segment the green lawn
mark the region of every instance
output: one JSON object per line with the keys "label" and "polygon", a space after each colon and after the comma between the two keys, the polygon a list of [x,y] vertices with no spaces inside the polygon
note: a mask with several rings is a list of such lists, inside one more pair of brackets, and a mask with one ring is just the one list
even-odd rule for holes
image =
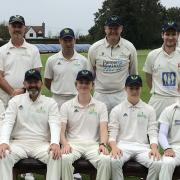
{"label": "green lawn", "polygon": [[[147,102],[149,99],[149,91],[147,85],[145,81],[145,76],[143,70],[142,72],[142,68],[144,64],[147,54],[150,51],[148,50],[138,50],[138,68],[139,74],[142,78],[143,82],[142,97],[143,100]],[[52,55],[53,54],[42,54],[41,56],[43,67],[42,71],[42,75],[44,74],[44,70],[45,64],[47,60],[48,57]],[[48,96],[51,96],[51,93],[46,89],[48,88],[43,87],[42,93]],[[85,52],[83,55],[87,56],[87,55]]]}
{"label": "green lawn", "polygon": [[[145,76],[143,71],[142,70],[147,54],[150,51],[148,50],[138,50],[138,70],[139,74],[142,78],[143,82],[143,85],[141,97],[143,100],[147,102],[148,101],[150,96],[149,91],[147,85],[145,81]],[[42,65],[43,63],[42,75],[43,77],[44,72],[45,62],[46,64],[47,58],[51,55],[53,54],[43,54],[41,55]],[[48,90],[47,88],[43,87],[42,92],[44,94],[48,96],[51,96],[51,94]],[[44,176],[35,175],[35,180],[44,180],[43,177]],[[133,178],[128,177],[130,178],[125,178],[125,180],[139,180],[139,178],[131,177]],[[85,175],[83,175],[83,180],[88,180],[88,177]],[[86,56],[88,55],[86,54],[82,54]],[[21,179],[20,177],[19,180]]]}

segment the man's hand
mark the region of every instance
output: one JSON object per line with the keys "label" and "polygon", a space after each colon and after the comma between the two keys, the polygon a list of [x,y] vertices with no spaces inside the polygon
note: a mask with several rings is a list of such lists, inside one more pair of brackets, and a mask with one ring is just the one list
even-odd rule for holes
{"label": "man's hand", "polygon": [[123,156],[123,153],[121,149],[120,149],[116,146],[117,147],[113,147],[111,153],[111,157],[115,158],[113,159],[117,159],[122,156]]}
{"label": "man's hand", "polygon": [[62,153],[63,154],[68,154],[72,152],[72,149],[70,145],[69,144],[65,144],[64,146],[63,144]]}
{"label": "man's hand", "polygon": [[175,151],[174,153],[173,149],[169,148],[165,150],[164,153],[165,156],[174,157],[175,157]]}
{"label": "man's hand", "polygon": [[153,155],[153,160],[158,159],[156,160],[160,160],[161,156],[157,148],[152,148],[150,152],[149,153],[149,157],[150,159]]}
{"label": "man's hand", "polygon": [[6,156],[6,151],[7,149],[10,153],[10,146],[8,144],[2,143],[4,144],[0,144],[0,159],[1,159]]}
{"label": "man's hand", "polygon": [[54,160],[59,159],[60,155],[61,157],[61,152],[60,145],[58,144],[51,144],[49,148],[49,152],[52,152],[52,156]]}
{"label": "man's hand", "polygon": [[99,148],[99,152],[105,154],[103,155],[108,155],[109,153],[109,152],[106,146],[104,145],[100,145]]}
{"label": "man's hand", "polygon": [[24,89],[22,88],[18,88],[20,89],[15,89],[12,94],[11,96],[13,97],[17,95],[22,94],[24,93]]}

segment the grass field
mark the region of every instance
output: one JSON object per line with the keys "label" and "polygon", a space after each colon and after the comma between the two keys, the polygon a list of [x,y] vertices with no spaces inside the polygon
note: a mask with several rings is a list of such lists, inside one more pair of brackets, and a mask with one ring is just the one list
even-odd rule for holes
{"label": "grass field", "polygon": [[[147,85],[145,81],[145,76],[143,71],[142,70],[146,57],[149,51],[150,50],[138,50],[138,70],[139,74],[142,78],[143,82],[143,86],[141,95],[142,101],[143,99],[146,103],[148,101],[150,96],[149,91]],[[45,64],[47,60],[48,57],[52,55],[53,54],[43,54],[41,55],[42,65],[43,63],[42,75],[44,74],[44,70]],[[51,94],[48,90],[47,88],[43,87],[42,92],[44,94],[48,96],[51,96]],[[44,180],[42,176],[37,176],[39,175],[35,176],[35,180]],[[133,178],[125,178],[125,180],[139,180],[139,178],[131,177]],[[88,177],[84,175],[83,176],[83,180],[88,180]],[[85,54],[83,55],[87,56],[87,54]]]}

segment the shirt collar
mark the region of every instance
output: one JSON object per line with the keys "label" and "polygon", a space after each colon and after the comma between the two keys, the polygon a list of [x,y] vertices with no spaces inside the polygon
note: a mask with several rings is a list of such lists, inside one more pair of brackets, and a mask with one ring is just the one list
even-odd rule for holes
{"label": "shirt collar", "polygon": [[92,97],[91,95],[91,99],[89,103],[90,104],[85,105],[87,106],[83,106],[79,103],[78,99],[78,95],[77,94],[73,100],[73,103],[74,107],[81,108],[89,107],[90,106],[95,104],[95,102],[93,98]]}
{"label": "shirt collar", "polygon": [[[77,60],[78,59],[77,55],[79,54],[75,51],[77,50],[74,50],[74,53],[72,57],[69,61]],[[67,59],[63,56],[62,51],[62,49],[59,53],[60,60],[61,59],[65,60]]]}
{"label": "shirt collar", "polygon": [[27,99],[32,103],[38,103],[42,102],[42,99],[43,97],[40,93],[39,95],[35,101],[31,101],[33,100],[29,97],[29,93],[27,91],[26,93]]}
{"label": "shirt collar", "polygon": [[[104,39],[105,45],[106,48],[111,47],[111,46],[107,40],[106,36]],[[119,47],[121,46],[122,42],[121,38],[122,40],[121,36],[120,39],[118,43],[114,46],[114,48]]]}
{"label": "shirt collar", "polygon": [[165,55],[171,58],[173,57],[176,51],[176,47],[175,50],[170,54],[168,54],[164,49],[164,45],[162,45],[162,50],[164,54]]}
{"label": "shirt collar", "polygon": [[133,108],[131,107],[135,108],[139,108],[143,107],[142,100],[140,99],[138,103],[135,105],[131,104],[128,100],[127,98],[125,101],[125,102],[128,108]]}
{"label": "shirt collar", "polygon": [[[12,48],[16,48],[18,47],[15,47],[12,43],[11,38],[8,44],[8,48],[10,49]],[[24,38],[23,44],[19,47],[18,48],[27,48],[27,43],[25,39]]]}

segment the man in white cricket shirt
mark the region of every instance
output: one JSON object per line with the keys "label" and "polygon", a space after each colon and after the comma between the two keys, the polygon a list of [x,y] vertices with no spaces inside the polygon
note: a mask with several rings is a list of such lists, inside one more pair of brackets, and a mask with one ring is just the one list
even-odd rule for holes
{"label": "man in white cricket shirt", "polygon": [[6,44],[4,46],[0,47],[0,98],[3,102],[5,107],[7,107],[8,102],[10,98],[16,95],[24,93],[23,83],[24,79],[24,75],[27,70],[35,68],[36,69],[40,70],[40,67],[42,67],[40,56],[38,49],[33,45],[30,44],[26,42],[24,38],[25,30],[25,21],[23,17],[19,15],[14,15],[16,16],[11,16],[9,20],[9,33],[11,37],[10,41]]}
{"label": "man in white cricket shirt", "polygon": [[105,38],[98,41],[91,46],[88,53],[88,68],[96,74],[95,81],[95,87],[94,98],[103,102],[107,105],[108,111],[109,113],[113,107],[123,101],[126,97],[126,93],[124,89],[125,80],[129,74],[137,74],[137,53],[135,48],[133,44],[127,40],[121,37],[121,34],[123,30],[123,26],[122,19],[118,16],[112,16],[107,19],[104,27],[106,35]]}
{"label": "man in white cricket shirt", "polygon": [[62,157],[62,180],[73,180],[73,173],[74,169],[72,165],[74,161],[82,157],[90,161],[95,168],[97,168],[97,180],[109,180],[111,172],[110,160],[110,156],[108,156],[108,150],[106,147],[108,136],[107,126],[108,120],[108,115],[107,110],[105,104],[91,97],[91,93],[93,86],[93,76],[91,72],[87,70],[83,70],[78,73],[76,80],[76,86],[78,93],[76,97],[66,102],[62,105],[60,110],[61,126],[61,144],[63,145],[62,152],[63,152]]}
{"label": "man in white cricket shirt", "polygon": [[149,169],[147,177],[147,180],[154,180],[158,179],[161,164],[158,160],[160,159],[160,155],[158,151],[158,123],[157,123],[155,110],[149,105],[144,102],[140,99],[140,96],[142,84],[142,80],[140,76],[136,75],[130,75],[126,80],[125,87],[127,94],[127,99],[112,109],[110,115],[109,130],[109,142],[112,149],[111,156],[112,154],[111,164],[112,162],[112,180],[123,180],[122,166],[127,160],[133,159],[143,165]]}
{"label": "man in white cricket shirt", "polygon": [[76,52],[74,48],[75,42],[75,35],[72,29],[68,28],[64,28],[60,33],[59,40],[60,43],[62,48],[61,51],[54,55],[48,58],[45,68],[45,76],[44,74],[46,88],[47,87],[52,93],[54,98],[58,104],[60,108],[63,103],[68,100],[72,99],[77,93],[77,91],[75,87],[75,82],[77,74],[80,70],[88,68],[87,67],[87,59],[82,55]]}
{"label": "man in white cricket shirt", "polygon": [[[27,93],[16,96],[9,101],[8,107],[6,110],[0,140],[0,174],[1,180],[12,180],[12,169],[15,163],[24,158],[32,157],[41,161],[47,164],[47,171],[46,180],[59,180],[61,175],[61,162],[60,155],[61,155],[59,143],[60,139],[60,123],[58,107],[57,103],[51,98],[41,95],[40,93],[42,85],[42,81],[40,73],[38,70],[30,69],[25,74],[24,86],[27,91]],[[10,140],[10,136],[13,138]]]}
{"label": "man in white cricket shirt", "polygon": [[172,178],[175,167],[180,165],[180,101],[178,100],[177,102],[165,108],[161,114],[159,120],[160,125],[159,136],[159,142],[164,152],[162,160],[162,165],[160,173],[160,180],[171,180]]}
{"label": "man in white cricket shirt", "polygon": [[176,45],[178,37],[178,28],[176,23],[174,22],[168,22],[163,25],[162,30],[162,34],[161,34],[163,41],[163,45],[159,48],[152,51],[148,54],[146,61],[144,65],[143,70],[146,74],[146,79],[152,95],[149,101],[149,104],[153,106],[156,111],[157,118],[159,118],[160,114],[165,108],[166,107],[176,102],[176,101],[180,96],[178,92],[178,85],[180,81],[180,49],[175,47],[177,46]]}

